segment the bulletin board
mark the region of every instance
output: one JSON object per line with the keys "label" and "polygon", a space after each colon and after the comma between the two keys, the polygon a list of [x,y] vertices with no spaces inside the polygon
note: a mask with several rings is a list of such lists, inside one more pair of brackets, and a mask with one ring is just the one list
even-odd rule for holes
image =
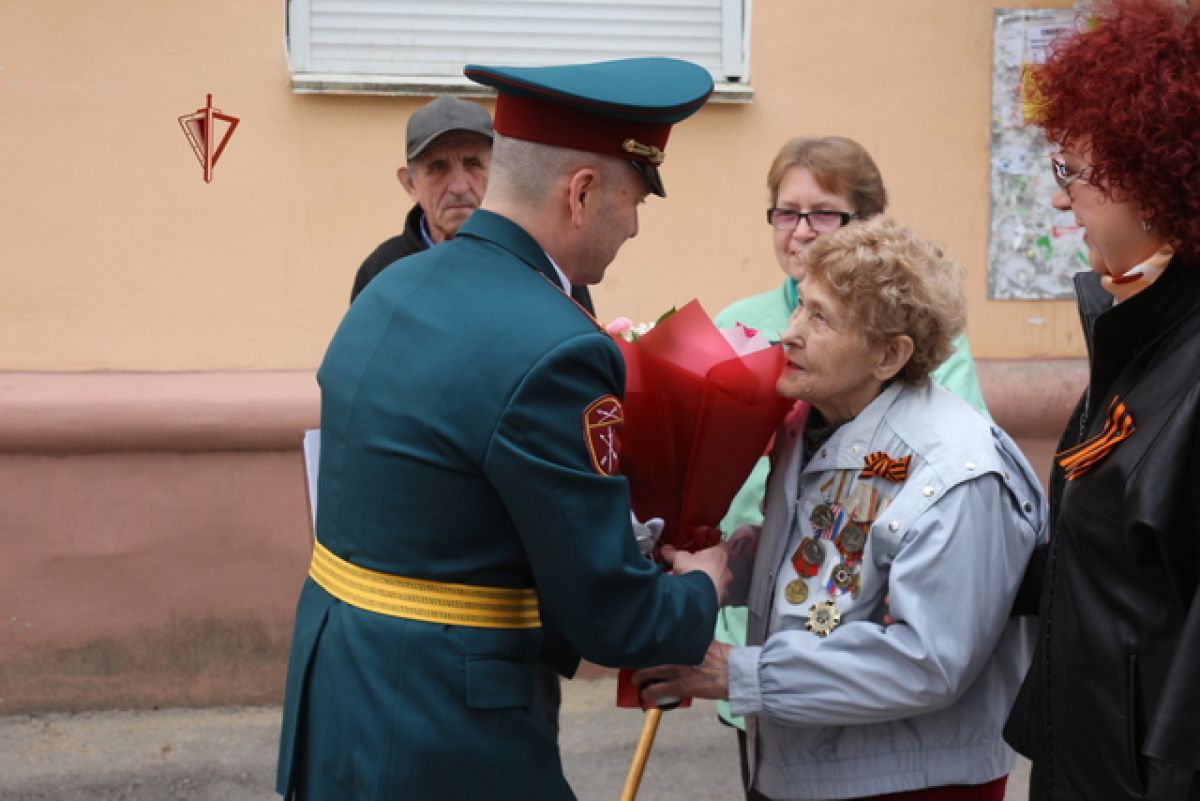
{"label": "bulletin board", "polygon": [[1088,268],[1087,252],[1072,213],[1056,211],[1050,203],[1055,187],[1048,157],[1055,151],[1037,126],[1026,122],[1019,91],[1022,74],[1029,66],[1044,61],[1047,48],[1058,34],[1076,29],[1076,12],[1070,9],[996,9],[994,31],[992,105],[990,141],[990,217],[988,255],[988,297],[997,300],[1046,300],[1074,298],[1072,275]]}

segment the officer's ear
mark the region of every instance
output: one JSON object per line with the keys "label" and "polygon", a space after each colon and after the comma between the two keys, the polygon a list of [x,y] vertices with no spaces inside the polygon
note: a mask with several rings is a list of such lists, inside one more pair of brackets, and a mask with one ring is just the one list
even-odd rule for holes
{"label": "officer's ear", "polygon": [[579,229],[585,225],[587,214],[599,205],[599,172],[592,166],[581,167],[570,173],[567,186],[568,196],[567,200],[572,224]]}
{"label": "officer's ear", "polygon": [[406,191],[414,201],[417,200],[416,187],[411,173],[407,164],[397,169],[397,178]]}

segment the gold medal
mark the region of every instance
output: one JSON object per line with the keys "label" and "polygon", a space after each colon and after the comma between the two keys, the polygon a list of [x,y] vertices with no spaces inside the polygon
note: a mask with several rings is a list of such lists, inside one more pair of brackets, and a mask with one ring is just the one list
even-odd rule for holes
{"label": "gold medal", "polygon": [[827,600],[811,606],[806,624],[807,630],[819,637],[824,637],[834,630],[840,622],[840,612],[833,600]]}
{"label": "gold medal", "polygon": [[785,587],[785,597],[788,602],[792,604],[801,604],[808,598],[808,588],[806,582],[800,579],[792,579]]}

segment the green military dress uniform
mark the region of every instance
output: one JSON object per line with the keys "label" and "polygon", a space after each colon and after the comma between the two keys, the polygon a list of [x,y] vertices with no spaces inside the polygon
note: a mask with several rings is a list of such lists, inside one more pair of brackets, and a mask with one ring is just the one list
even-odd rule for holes
{"label": "green military dress uniform", "polygon": [[[640,554],[631,529],[628,483],[618,472],[611,436],[620,417],[625,377],[621,353],[595,321],[567,296],[547,255],[528,232],[504,217],[479,209],[449,242],[405,259],[405,269],[383,271],[350,306],[319,368],[322,440],[314,565],[299,598],[286,688],[277,788],[288,799],[573,799],[562,770],[554,729],[533,704],[534,664],[542,659],[569,676],[580,657],[601,665],[629,667],[701,661],[712,636],[718,604],[712,583],[702,571],[669,577]],[[382,613],[340,598],[374,575],[381,581],[431,580],[436,588],[467,584],[470,593],[518,587],[537,592],[533,620],[500,627],[457,623],[459,601],[442,604],[447,623],[394,615],[385,609],[405,604],[403,588],[380,602]]]}
{"label": "green military dress uniform", "polygon": [[[715,623],[716,595],[702,572],[668,578],[640,554],[630,530],[627,481],[595,471],[585,439],[584,411],[597,399],[623,394],[624,366],[616,345],[549,279],[554,269],[535,242],[505,218],[478,210],[449,244],[408,258],[405,270],[383,272],[351,306],[317,374],[322,388],[322,443],[317,530],[321,543],[343,559],[389,574],[492,587],[536,587],[544,624],[562,633],[581,656],[597,664],[631,666],[662,662],[696,663],[702,658]],[[286,794],[294,776],[303,798],[572,798],[563,776],[552,727],[533,708],[533,666],[543,646],[542,629],[502,630],[418,622],[364,611],[335,599],[309,579],[300,598],[287,690],[279,789]]]}

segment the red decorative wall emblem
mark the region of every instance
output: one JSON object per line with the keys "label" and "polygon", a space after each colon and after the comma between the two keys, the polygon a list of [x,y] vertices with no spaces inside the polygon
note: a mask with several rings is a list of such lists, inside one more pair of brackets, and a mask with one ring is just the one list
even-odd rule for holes
{"label": "red decorative wall emblem", "polygon": [[618,432],[624,421],[622,404],[615,396],[607,395],[592,402],[583,413],[584,432],[591,462],[594,470],[601,475],[611,476],[619,473],[619,447]]}
{"label": "red decorative wall emblem", "polygon": [[179,117],[179,122],[190,144],[202,167],[205,182],[211,182],[213,169],[239,122],[239,118],[224,114],[212,106],[212,95],[208,93],[205,107],[198,109],[193,113]]}

